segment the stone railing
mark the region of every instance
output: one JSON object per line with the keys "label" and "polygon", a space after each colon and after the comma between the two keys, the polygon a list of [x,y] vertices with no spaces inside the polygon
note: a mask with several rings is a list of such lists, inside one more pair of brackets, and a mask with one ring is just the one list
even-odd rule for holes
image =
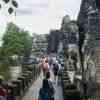
{"label": "stone railing", "polygon": [[21,100],[21,99],[25,94],[27,90],[28,92],[28,89],[32,84],[39,76],[40,72],[40,70],[37,64],[36,64],[32,66],[27,66],[27,69],[21,73],[21,75],[15,80],[11,80],[5,84],[3,85],[4,89],[6,89],[8,93],[7,96],[7,100]]}
{"label": "stone railing", "polygon": [[66,99],[71,100],[80,100],[81,96],[80,97],[80,92],[77,88],[77,85],[76,84],[71,82],[70,78],[67,72],[68,71],[64,69],[62,72],[62,82],[63,92],[64,100],[68,100]]}

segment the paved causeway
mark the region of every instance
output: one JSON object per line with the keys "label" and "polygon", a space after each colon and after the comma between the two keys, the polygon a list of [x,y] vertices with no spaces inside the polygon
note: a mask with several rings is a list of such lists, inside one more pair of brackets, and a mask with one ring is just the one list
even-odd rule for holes
{"label": "paved causeway", "polygon": [[[42,73],[40,76],[29,89],[25,96],[24,96],[22,100],[38,100],[38,95],[40,87],[41,89],[42,83],[42,78],[43,80]],[[60,85],[58,86],[59,85],[54,85],[55,89],[55,100],[63,100],[63,98],[62,89]]]}

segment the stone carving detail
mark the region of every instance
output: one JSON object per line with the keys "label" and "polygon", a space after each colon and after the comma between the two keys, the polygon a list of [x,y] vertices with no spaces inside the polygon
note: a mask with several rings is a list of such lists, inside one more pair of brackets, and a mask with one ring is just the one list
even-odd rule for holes
{"label": "stone carving detail", "polygon": [[[93,67],[95,67],[97,72],[96,74],[97,76],[99,72],[100,74],[100,68],[98,68],[98,60],[99,62],[98,56],[100,56],[100,0],[82,0],[82,1],[79,14],[78,19],[78,23],[79,27],[82,27],[83,28],[82,32],[83,30],[82,35],[80,30],[80,37],[85,36],[84,40],[85,39],[87,38],[86,36],[88,35],[89,37],[87,40],[87,41],[86,45],[81,45],[84,47],[81,47],[85,49],[83,51],[85,52],[82,52],[84,56],[88,56],[91,58],[89,59],[95,62],[93,62],[95,66]],[[90,52],[94,52],[93,55],[89,55],[89,53],[92,53]],[[100,80],[100,76],[99,78],[97,77],[98,80]],[[84,61],[86,60],[85,58]]]}

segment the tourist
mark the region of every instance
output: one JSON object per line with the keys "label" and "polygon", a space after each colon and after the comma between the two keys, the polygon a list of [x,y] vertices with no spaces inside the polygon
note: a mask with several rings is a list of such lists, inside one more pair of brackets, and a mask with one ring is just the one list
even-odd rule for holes
{"label": "tourist", "polygon": [[50,78],[50,72],[48,72],[47,71],[46,76],[43,80],[42,88],[40,89],[39,94],[38,100],[54,100],[54,88],[51,81],[49,80]]}
{"label": "tourist", "polygon": [[49,70],[49,65],[48,58],[43,56],[40,61],[39,65],[38,65],[41,70],[43,74],[43,77],[45,77],[46,72],[50,71]]}
{"label": "tourist", "polygon": [[49,73],[49,64],[48,59],[46,59],[42,66],[43,73],[44,77],[48,71]]}
{"label": "tourist", "polygon": [[63,69],[63,68],[59,62],[58,64],[59,68],[58,73],[58,85],[60,85],[61,81],[61,77]]}
{"label": "tourist", "polygon": [[2,84],[2,80],[0,78],[0,100],[7,100],[7,91],[3,88]]}
{"label": "tourist", "polygon": [[57,83],[58,79],[58,76],[59,66],[57,62],[56,62],[54,63],[53,64],[53,70],[55,83]]}

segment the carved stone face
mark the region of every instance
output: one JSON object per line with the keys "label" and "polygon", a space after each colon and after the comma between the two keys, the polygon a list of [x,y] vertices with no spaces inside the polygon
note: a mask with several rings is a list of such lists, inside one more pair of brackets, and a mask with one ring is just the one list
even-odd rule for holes
{"label": "carved stone face", "polygon": [[67,14],[63,19],[63,24],[68,24],[70,22],[70,18]]}
{"label": "carved stone face", "polygon": [[71,23],[69,24],[70,32],[73,33],[77,33],[78,31],[78,27],[75,23]]}
{"label": "carved stone face", "polygon": [[68,32],[69,28],[70,18],[67,14],[63,19],[62,24],[62,28],[63,32]]}

